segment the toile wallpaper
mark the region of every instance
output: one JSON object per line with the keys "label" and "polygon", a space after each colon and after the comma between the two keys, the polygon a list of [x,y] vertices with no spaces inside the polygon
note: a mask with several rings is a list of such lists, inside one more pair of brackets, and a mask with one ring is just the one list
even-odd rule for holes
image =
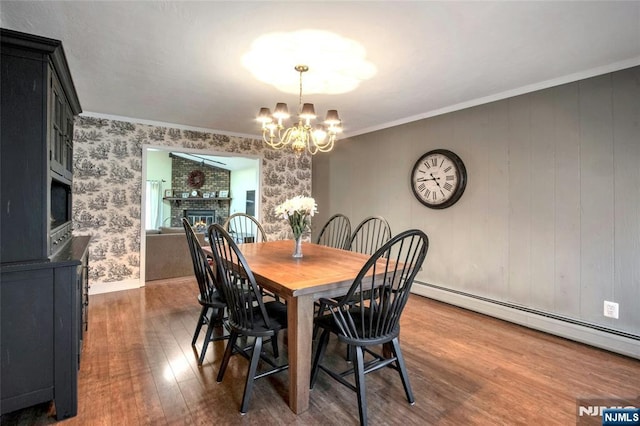
{"label": "toile wallpaper", "polygon": [[89,277],[92,283],[111,283],[139,279],[140,269],[142,164],[143,145],[166,146],[205,150],[211,152],[229,152],[262,156],[261,203],[261,216],[264,227],[270,240],[291,238],[289,226],[285,221],[275,216],[273,211],[276,205],[295,195],[311,196],[311,157],[307,153],[299,157],[292,152],[285,150],[278,151],[264,147],[262,140],[216,134],[212,132],[197,131],[89,117],[76,117],[74,136],[73,224],[74,235],[92,235],[89,259]]}

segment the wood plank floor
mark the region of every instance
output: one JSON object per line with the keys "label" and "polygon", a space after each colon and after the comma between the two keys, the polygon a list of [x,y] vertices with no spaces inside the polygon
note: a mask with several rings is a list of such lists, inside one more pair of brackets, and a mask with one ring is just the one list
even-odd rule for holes
{"label": "wood plank floor", "polygon": [[[640,398],[640,361],[535,331],[418,296],[412,295],[403,316],[401,341],[416,401],[414,407],[407,404],[397,372],[387,369],[366,376],[370,425],[394,424],[473,425],[522,424],[569,425],[577,422],[577,398]],[[215,342],[209,348],[204,365],[198,368],[197,359],[204,331],[195,352],[190,343],[199,311],[195,280],[186,278],[154,282],[141,289],[91,296],[89,330],[86,336],[79,379],[79,411],[76,417],[64,421],[64,425],[145,425],[222,424],[299,425],[354,424],[358,422],[356,395],[322,373],[311,393],[310,410],[296,417],[287,406],[287,372],[257,381],[249,413],[241,417],[238,411],[242,395],[247,361],[239,356],[233,357],[223,383],[215,382],[225,342]],[[3,415],[1,425],[34,425],[54,423],[51,403]],[[344,347],[328,349],[335,355],[335,362],[343,362]]]}

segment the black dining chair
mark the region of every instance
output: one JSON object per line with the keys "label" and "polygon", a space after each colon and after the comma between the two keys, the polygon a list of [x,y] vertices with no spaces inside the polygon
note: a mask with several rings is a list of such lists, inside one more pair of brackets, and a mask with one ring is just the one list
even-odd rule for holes
{"label": "black dining chair", "polygon": [[[260,222],[253,216],[243,213],[235,213],[229,216],[222,226],[233,238],[236,243],[243,243],[266,242],[267,240],[266,233]],[[263,290],[263,295],[267,295],[274,298],[275,300],[279,300],[278,296],[272,293]]]}
{"label": "black dining chair", "polygon": [[[247,412],[255,380],[287,369],[289,364],[279,365],[263,351],[263,342],[267,339],[271,340],[274,359],[279,356],[277,342],[278,332],[287,327],[287,309],[284,303],[277,301],[264,302],[260,289],[250,268],[232,236],[218,224],[212,224],[208,230],[209,240],[218,269],[219,277],[226,297],[230,335],[217,378],[217,382],[222,382],[232,354],[239,353],[250,361],[240,410],[241,414]],[[254,338],[249,347],[241,347],[237,343],[240,336]],[[269,365],[268,369],[258,373],[258,367],[260,359]]]}
{"label": "black dining chair", "polygon": [[[205,254],[187,218],[182,218],[182,222],[185,232],[192,260],[195,275],[198,285],[199,290],[198,301],[201,306],[201,310],[196,328],[192,340],[192,346],[195,346],[203,325],[207,325],[205,337],[198,361],[199,366],[203,363],[209,343],[214,341],[226,339],[230,336],[224,333],[224,314],[226,303],[216,276],[213,272],[209,264],[209,260]],[[219,328],[219,332],[214,334],[215,328]]]}
{"label": "black dining chair", "polygon": [[[429,242],[425,233],[419,230],[409,230],[399,234],[390,240],[371,256],[355,279],[347,294],[339,300],[323,298],[322,302],[331,313],[316,318],[314,322],[322,331],[313,360],[310,387],[314,387],[320,370],[347,387],[357,393],[360,424],[367,425],[367,409],[365,375],[385,367],[393,368],[399,373],[408,402],[413,405],[414,399],[398,338],[400,331],[400,318],[408,299],[410,290],[415,278],[426,256]],[[339,341],[347,344],[351,353],[352,366],[344,371],[338,372],[321,363],[329,340],[330,333],[337,334]],[[354,377],[353,381],[346,380],[352,373]],[[380,345],[386,345],[384,352],[379,349]]]}
{"label": "black dining chair", "polygon": [[223,227],[227,232],[233,236],[236,243],[244,243],[263,242],[267,241],[265,230],[257,219],[253,216],[243,213],[235,213],[228,217],[228,218],[223,225]]}
{"label": "black dining chair", "polygon": [[390,226],[387,220],[380,216],[371,216],[366,218],[358,224],[350,238],[347,249],[361,253],[371,255],[389,240],[392,236]]}
{"label": "black dining chair", "polygon": [[[390,226],[387,220],[380,216],[370,216],[360,222],[349,239],[345,247],[348,250],[370,255],[375,252],[391,238],[391,231]],[[324,314],[326,309],[321,300],[317,302],[318,312],[319,317]],[[318,327],[314,326],[313,336],[316,337],[318,333]],[[346,359],[350,359],[350,352],[347,351]]]}
{"label": "black dining chair", "polygon": [[330,217],[321,230],[316,241],[317,244],[335,248],[344,249],[348,244],[351,234],[351,229],[350,222],[347,216],[338,213]]}

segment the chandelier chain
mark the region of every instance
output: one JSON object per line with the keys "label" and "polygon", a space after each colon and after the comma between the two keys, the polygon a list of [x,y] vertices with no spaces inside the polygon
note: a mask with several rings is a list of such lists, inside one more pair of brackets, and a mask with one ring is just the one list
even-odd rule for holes
{"label": "chandelier chain", "polygon": [[300,69],[299,74],[299,107],[298,112],[301,113],[302,109],[302,75],[304,71]]}

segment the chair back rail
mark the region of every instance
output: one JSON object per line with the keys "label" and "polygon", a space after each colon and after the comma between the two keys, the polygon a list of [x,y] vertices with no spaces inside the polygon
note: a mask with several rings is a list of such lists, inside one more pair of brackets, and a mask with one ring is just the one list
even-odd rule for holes
{"label": "chair back rail", "polygon": [[317,244],[341,249],[345,249],[349,243],[349,240],[351,236],[351,228],[349,219],[344,215],[338,213],[329,218],[323,227],[317,239]]}
{"label": "chair back rail", "polygon": [[347,247],[349,250],[370,255],[374,253],[388,241],[392,236],[390,226],[386,219],[380,216],[372,216],[364,219],[355,229]]}
{"label": "chair back rail", "polygon": [[243,213],[233,213],[224,223],[223,227],[229,234],[233,236],[236,243],[240,243],[263,242],[267,241],[266,232],[258,220],[253,216]]}

